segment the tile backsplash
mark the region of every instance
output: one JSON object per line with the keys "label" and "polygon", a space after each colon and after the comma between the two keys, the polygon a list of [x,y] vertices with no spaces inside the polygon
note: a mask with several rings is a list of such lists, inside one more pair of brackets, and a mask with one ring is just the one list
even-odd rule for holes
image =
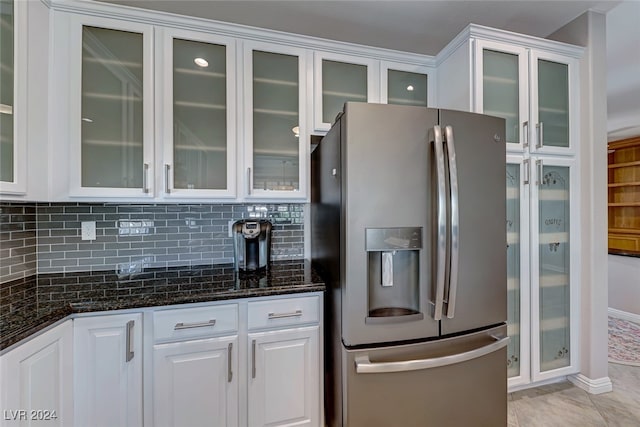
{"label": "tile backsplash", "polygon": [[[23,204],[2,202],[0,206],[1,233],[0,262],[2,267],[0,283],[37,273],[92,271],[119,271],[128,274],[146,267],[169,267],[229,263],[233,261],[233,241],[229,234],[229,222],[244,218],[266,218],[272,220],[272,259],[295,259],[304,257],[304,204],[138,204],[94,203],[45,203]],[[96,240],[81,240],[81,222],[95,221]]]}

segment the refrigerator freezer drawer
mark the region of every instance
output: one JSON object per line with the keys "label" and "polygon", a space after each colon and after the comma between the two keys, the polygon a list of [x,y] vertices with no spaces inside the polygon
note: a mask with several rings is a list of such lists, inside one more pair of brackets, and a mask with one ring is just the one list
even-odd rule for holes
{"label": "refrigerator freezer drawer", "polygon": [[343,406],[343,425],[351,427],[368,426],[416,426],[487,427],[506,426],[507,421],[506,326],[501,326],[490,330],[432,342],[362,350],[343,350],[343,366],[346,383],[344,399],[350,403]]}

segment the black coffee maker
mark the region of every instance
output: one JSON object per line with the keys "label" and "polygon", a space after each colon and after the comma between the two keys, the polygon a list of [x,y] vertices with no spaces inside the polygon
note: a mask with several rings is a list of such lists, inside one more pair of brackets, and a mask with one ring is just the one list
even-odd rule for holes
{"label": "black coffee maker", "polygon": [[256,220],[247,219],[237,221],[233,224],[232,229],[234,241],[234,266],[236,271],[259,271],[268,269],[271,256],[271,246],[270,241],[272,225],[268,220]]}

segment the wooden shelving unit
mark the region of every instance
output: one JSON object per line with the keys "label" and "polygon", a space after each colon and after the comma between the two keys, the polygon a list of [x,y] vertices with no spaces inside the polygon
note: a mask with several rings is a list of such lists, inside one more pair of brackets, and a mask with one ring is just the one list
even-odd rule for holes
{"label": "wooden shelving unit", "polygon": [[640,254],[640,136],[608,143],[608,245],[610,253],[617,253]]}

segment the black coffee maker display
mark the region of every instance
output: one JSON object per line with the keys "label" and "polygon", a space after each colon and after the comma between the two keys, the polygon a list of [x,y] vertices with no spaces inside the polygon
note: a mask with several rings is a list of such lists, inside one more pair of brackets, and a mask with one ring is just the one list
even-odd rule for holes
{"label": "black coffee maker display", "polygon": [[234,266],[236,271],[253,271],[268,270],[271,256],[271,244],[270,240],[271,236],[272,224],[267,220],[256,220],[246,219],[237,221],[233,224],[232,229],[234,241]]}

